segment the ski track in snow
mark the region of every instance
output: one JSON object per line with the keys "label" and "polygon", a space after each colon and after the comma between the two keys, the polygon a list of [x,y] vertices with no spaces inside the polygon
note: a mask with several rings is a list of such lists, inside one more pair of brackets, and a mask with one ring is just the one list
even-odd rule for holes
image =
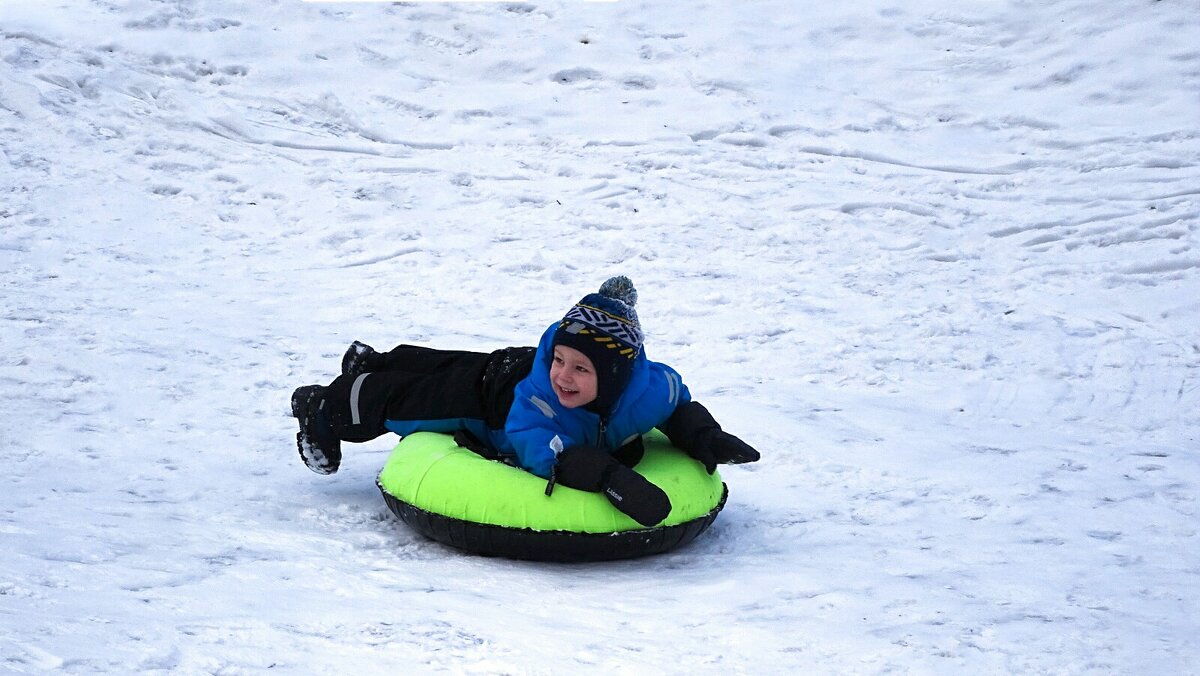
{"label": "ski track in snow", "polygon": [[[749,3],[331,4],[81,0],[54,5],[0,3],[0,386],[8,421],[0,435],[0,672],[381,673],[407,669],[500,672],[1177,673],[1199,672],[1197,522],[1200,326],[1200,17],[1188,3],[898,3],[876,0],[840,8],[765,0]],[[559,567],[466,556],[416,537],[389,515],[373,484],[393,439],[352,448],[335,478],[313,476],[297,461],[287,397],[295,386],[329,379],[350,340],[479,349],[530,343],[578,297],[617,271],[635,279],[650,357],[672,363],[725,426],[763,451],[763,462],[724,470],[731,501],[712,529],[687,548],[647,560]]]}

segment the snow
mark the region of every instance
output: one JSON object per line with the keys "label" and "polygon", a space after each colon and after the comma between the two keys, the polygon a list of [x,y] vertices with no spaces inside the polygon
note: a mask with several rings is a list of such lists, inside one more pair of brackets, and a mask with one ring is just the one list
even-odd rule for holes
{"label": "snow", "polygon": [[[1200,430],[1200,15],[1194,2],[864,0],[853,3],[737,2],[247,3],[212,0],[0,2],[0,388],[6,420],[0,441],[0,673],[332,673],[451,672],[1200,673],[1197,437]],[[390,516],[373,482],[395,438],[349,447],[340,473],[322,478],[300,465],[287,401],[293,387],[331,379],[350,340],[484,350],[532,342],[578,298],[618,272],[635,280],[649,355],[680,369],[698,401],[764,454],[760,463],[723,469],[730,502],[711,530],[687,547],[659,557],[607,564],[547,565],[468,556],[422,539]]]}

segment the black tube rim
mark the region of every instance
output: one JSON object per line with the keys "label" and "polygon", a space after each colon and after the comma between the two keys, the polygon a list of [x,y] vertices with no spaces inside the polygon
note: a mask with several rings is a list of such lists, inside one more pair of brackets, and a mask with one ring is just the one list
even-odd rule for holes
{"label": "black tube rim", "polygon": [[576,562],[616,560],[659,554],[689,543],[710,527],[724,506],[728,496],[728,487],[723,482],[721,497],[717,505],[706,514],[676,525],[614,532],[592,533],[569,531],[545,531],[472,522],[427,511],[391,495],[378,480],[377,485],[392,513],[418,533],[449,546],[477,554],[535,561]]}

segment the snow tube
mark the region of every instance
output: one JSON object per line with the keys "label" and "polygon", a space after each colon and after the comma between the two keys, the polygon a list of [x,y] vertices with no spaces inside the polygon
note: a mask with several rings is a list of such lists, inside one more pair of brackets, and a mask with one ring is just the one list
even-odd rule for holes
{"label": "snow tube", "polygon": [[438,542],[480,554],[541,561],[591,561],[619,559],[661,553],[689,542],[709,527],[724,505],[728,490],[717,472],[709,476],[701,465],[671,445],[657,430],[644,438],[645,456],[634,469],[664,490],[671,500],[672,511],[658,526],[647,529],[613,507],[603,495],[557,485],[550,497],[545,495],[546,480],[520,469],[481,456],[457,445],[450,435],[424,432],[407,436],[396,446],[376,482],[392,512],[416,531]]}

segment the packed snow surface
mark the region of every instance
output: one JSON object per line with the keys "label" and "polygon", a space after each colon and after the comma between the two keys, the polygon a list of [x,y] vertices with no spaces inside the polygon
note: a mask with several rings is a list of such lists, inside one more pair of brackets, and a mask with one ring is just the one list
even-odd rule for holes
{"label": "packed snow surface", "polygon": [[[416,672],[597,673],[1200,673],[1200,244],[1200,7],[1193,1],[1026,0],[811,3],[788,0],[339,4],[273,0],[10,0],[0,4],[0,459],[0,673],[407,673]],[[689,546],[659,557],[606,564],[544,565],[465,555],[417,536],[389,514],[373,482],[396,439],[347,447],[342,472],[316,476],[299,463],[287,399],[295,386],[330,381],[350,340],[481,350],[531,343],[576,300],[619,272],[635,280],[649,357],[672,364],[725,427],[762,451],[761,463],[723,469],[731,499],[713,528]]]}

